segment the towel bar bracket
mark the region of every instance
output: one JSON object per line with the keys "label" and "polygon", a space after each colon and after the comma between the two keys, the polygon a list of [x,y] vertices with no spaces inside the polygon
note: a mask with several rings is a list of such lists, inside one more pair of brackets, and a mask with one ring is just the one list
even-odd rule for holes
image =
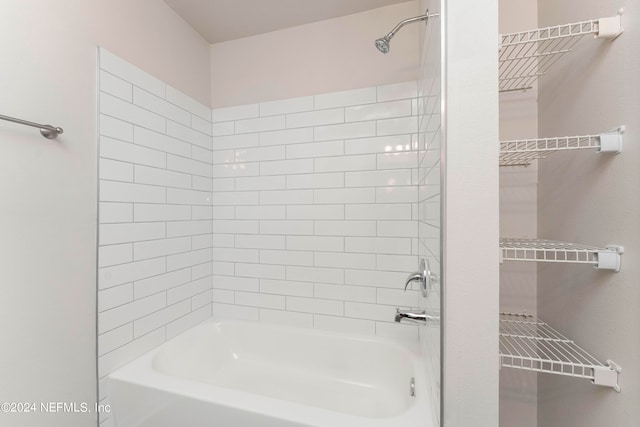
{"label": "towel bar bracket", "polygon": [[55,139],[58,135],[63,133],[63,129],[59,127],[55,127],[50,125],[45,125],[32,122],[24,120],[3,115],[0,115],[0,120],[3,120],[15,123],[33,127],[39,128],[40,134],[44,137],[48,139]]}

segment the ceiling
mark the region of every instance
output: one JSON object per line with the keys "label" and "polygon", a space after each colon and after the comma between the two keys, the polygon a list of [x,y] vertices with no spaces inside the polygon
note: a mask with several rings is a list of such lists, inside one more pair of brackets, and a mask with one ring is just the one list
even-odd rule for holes
{"label": "ceiling", "polygon": [[167,4],[208,41],[213,44],[319,21],[325,20],[407,1],[408,0],[164,0]]}

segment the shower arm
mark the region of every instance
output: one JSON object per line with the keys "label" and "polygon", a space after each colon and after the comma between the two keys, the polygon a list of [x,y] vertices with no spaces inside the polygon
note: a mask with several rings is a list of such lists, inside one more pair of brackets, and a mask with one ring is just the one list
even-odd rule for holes
{"label": "shower arm", "polygon": [[397,24],[385,37],[389,39],[393,37],[402,27],[410,23],[423,21],[427,20],[431,17],[439,16],[436,14],[429,14],[428,9],[426,14],[406,19]]}

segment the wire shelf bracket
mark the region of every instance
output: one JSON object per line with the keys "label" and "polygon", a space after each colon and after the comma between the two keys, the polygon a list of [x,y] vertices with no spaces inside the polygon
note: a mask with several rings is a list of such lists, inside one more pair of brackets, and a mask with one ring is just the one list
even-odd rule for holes
{"label": "wire shelf bracket", "polygon": [[544,322],[529,314],[511,313],[500,313],[500,367],[506,367],[565,376],[589,379],[593,384],[612,388],[617,392],[622,392],[619,383],[619,376],[623,369],[610,359],[604,364]]}
{"label": "wire shelf bracket", "polygon": [[591,264],[597,269],[604,269],[619,272],[621,267],[621,257],[624,252],[624,247],[617,245],[609,245],[604,248],[600,248],[591,246],[541,239],[511,238],[500,238],[500,262],[507,261],[520,261],[566,263]]}
{"label": "wire shelf bracket", "polygon": [[560,151],[570,151],[584,149],[594,149],[598,153],[618,154],[622,152],[623,135],[625,131],[625,126],[621,126],[612,131],[595,135],[571,136],[533,139],[514,140],[500,141],[500,153],[499,166],[528,166],[535,160],[546,158],[550,154]]}
{"label": "wire shelf bracket", "polygon": [[623,9],[620,9],[616,16],[549,27],[528,31],[500,35],[499,44],[499,92],[524,91],[532,88],[533,83],[541,76],[545,74],[552,65],[565,54],[571,51],[578,41],[585,35],[592,35],[596,38],[608,40],[613,40],[623,33],[622,19]]}

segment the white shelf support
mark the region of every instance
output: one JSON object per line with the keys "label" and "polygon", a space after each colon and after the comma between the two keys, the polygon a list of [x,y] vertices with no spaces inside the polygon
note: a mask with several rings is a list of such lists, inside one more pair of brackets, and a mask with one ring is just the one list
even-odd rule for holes
{"label": "white shelf support", "polygon": [[622,14],[624,13],[624,9],[622,8],[618,10],[617,16],[612,17],[602,18],[598,19],[597,31],[594,38],[602,38],[606,40],[613,40],[623,33],[624,29],[622,23]]}
{"label": "white shelf support", "polygon": [[626,126],[620,126],[615,130],[610,132],[604,133],[599,135],[600,145],[596,152],[605,153],[613,153],[618,154],[622,152],[622,146],[623,138],[622,136],[626,130]]}
{"label": "white shelf support", "polygon": [[594,379],[592,380],[593,384],[603,386],[609,387],[613,388],[616,392],[621,393],[621,388],[619,384],[619,376],[622,371],[622,368],[611,360],[607,360],[607,366],[600,366],[594,367]]}
{"label": "white shelf support", "polygon": [[596,262],[595,268],[600,269],[604,269],[613,270],[619,273],[621,266],[621,256],[624,252],[624,247],[617,245],[608,245],[605,250],[601,250],[596,253]]}

